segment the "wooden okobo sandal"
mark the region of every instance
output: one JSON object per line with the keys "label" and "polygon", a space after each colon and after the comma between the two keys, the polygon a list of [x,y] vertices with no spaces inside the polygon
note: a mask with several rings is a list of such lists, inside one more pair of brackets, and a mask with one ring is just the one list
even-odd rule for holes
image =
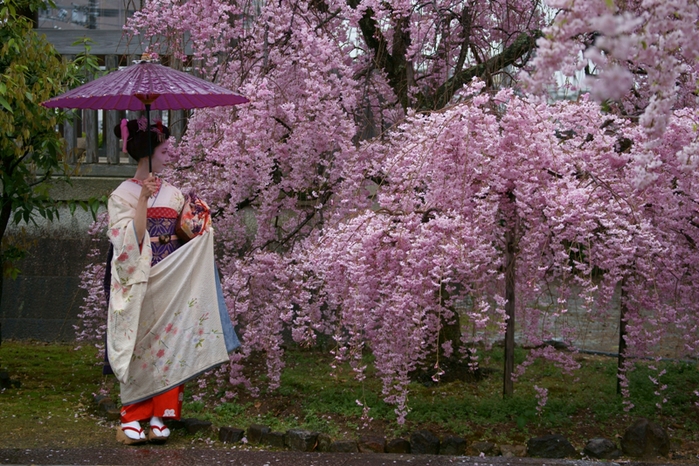
{"label": "wooden okobo sandal", "polygon": [[130,430],[135,432],[139,434],[139,437],[144,434],[143,429],[127,426],[123,427],[119,426],[117,428],[116,438],[117,442],[121,443],[125,445],[135,445],[144,443],[148,441],[148,438],[145,437],[145,434],[142,438],[134,439],[126,435],[125,430]]}
{"label": "wooden okobo sandal", "polygon": [[[169,429],[165,426],[150,425],[150,428],[147,437],[147,441],[154,443],[164,443],[168,440],[169,436]],[[168,431],[167,435],[162,434],[163,431]]]}

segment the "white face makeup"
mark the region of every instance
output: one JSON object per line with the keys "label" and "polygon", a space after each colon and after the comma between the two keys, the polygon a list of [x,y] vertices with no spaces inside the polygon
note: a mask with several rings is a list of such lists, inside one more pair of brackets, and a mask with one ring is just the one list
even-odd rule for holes
{"label": "white face makeup", "polygon": [[170,160],[170,148],[171,148],[169,140],[165,140],[165,141],[157,146],[154,152],[151,160],[152,170],[155,174],[156,173],[160,172]]}

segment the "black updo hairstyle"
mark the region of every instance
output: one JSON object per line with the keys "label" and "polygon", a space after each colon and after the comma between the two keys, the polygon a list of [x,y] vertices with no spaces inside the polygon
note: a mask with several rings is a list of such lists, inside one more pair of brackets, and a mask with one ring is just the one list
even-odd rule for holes
{"label": "black updo hairstyle", "polygon": [[[169,138],[170,134],[169,128],[159,121],[150,125],[150,131],[145,130],[147,123],[145,117],[128,121],[126,125],[128,130],[128,138],[126,142],[126,148],[129,155],[135,160],[139,160],[153,154],[157,146]],[[123,139],[122,134],[121,124],[114,126],[114,133],[118,138]],[[149,151],[149,136],[150,138],[150,154]]]}

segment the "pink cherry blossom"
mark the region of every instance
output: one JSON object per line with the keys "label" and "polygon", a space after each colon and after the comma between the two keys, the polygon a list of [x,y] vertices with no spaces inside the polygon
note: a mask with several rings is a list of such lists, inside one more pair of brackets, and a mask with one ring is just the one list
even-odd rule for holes
{"label": "pink cherry blossom", "polygon": [[[168,1],[146,3],[127,25],[128,32],[183,59],[185,36],[193,54],[193,70],[249,97],[249,105],[194,111],[183,138],[172,152],[177,164],[166,176],[183,190],[193,186],[213,209],[223,287],[229,313],[244,342],[229,364],[198,380],[199,400],[213,383],[231,400],[240,389],[258,393],[257,381],[246,378],[244,367],[251,354],[265,355],[269,390],[280,387],[287,338],[302,346],[324,345],[334,357],[333,372],[346,362],[359,380],[366,378],[365,354],[370,351],[385,401],[394,405],[399,423],[409,415],[408,391],[414,370],[441,367],[440,357],[459,358],[475,370],[485,350],[503,337],[506,321],[505,250],[514,248],[517,342],[534,348],[514,374],[519,378],[536,359],[547,359],[571,378],[579,365],[573,353],[559,352],[546,342],[556,338],[581,348],[587,344],[586,325],[604,321],[617,324],[623,308],[627,334],[620,383],[628,410],[632,357],[689,356],[699,349],[697,200],[699,196],[696,91],[699,49],[696,2],[655,0],[626,2],[549,0],[553,13],[535,2],[381,2],[374,0],[307,2]],[[86,294],[79,338],[101,344],[104,333],[103,257],[97,253],[82,277]],[[524,53],[506,68],[480,72],[481,79],[455,84],[452,78],[463,70],[477,69],[525,36],[539,37],[536,53]],[[590,93],[580,92],[574,101],[549,101],[540,90],[587,67]],[[440,341],[443,326],[459,322],[461,340]],[[651,382],[662,407],[666,385],[659,371]],[[402,75],[380,61],[387,56],[401,61]],[[98,239],[107,229],[104,217],[90,231]],[[550,394],[535,387],[540,413]],[[451,85],[453,89],[440,105],[435,97]],[[381,26],[364,35],[368,17]],[[662,344],[673,341],[673,354]]]}

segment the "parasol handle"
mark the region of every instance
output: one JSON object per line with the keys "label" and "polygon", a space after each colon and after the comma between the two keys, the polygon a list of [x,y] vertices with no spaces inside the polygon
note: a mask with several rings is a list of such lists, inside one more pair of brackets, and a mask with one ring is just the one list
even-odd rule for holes
{"label": "parasol handle", "polygon": [[149,116],[151,104],[149,103],[145,103],[146,114],[147,126],[146,126],[148,145],[148,156],[149,174],[152,175],[152,144],[150,134],[150,114]]}

